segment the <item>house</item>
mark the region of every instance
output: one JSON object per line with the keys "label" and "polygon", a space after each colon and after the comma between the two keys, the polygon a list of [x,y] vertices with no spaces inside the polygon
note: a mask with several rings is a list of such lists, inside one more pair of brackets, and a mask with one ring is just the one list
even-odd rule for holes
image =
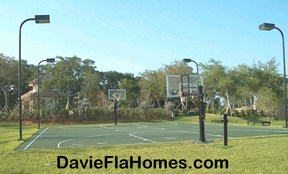
{"label": "house", "polygon": [[[26,93],[21,96],[22,104],[22,108],[25,112],[26,111],[34,112],[36,108],[37,110],[38,98],[38,82],[37,78],[32,81],[28,85],[32,87],[32,90]],[[64,96],[65,94],[58,89],[49,89],[45,91],[41,91],[40,96],[40,105],[43,110],[47,109],[49,105],[54,98],[58,96]],[[47,79],[47,76],[40,76],[39,79],[39,84]]]}

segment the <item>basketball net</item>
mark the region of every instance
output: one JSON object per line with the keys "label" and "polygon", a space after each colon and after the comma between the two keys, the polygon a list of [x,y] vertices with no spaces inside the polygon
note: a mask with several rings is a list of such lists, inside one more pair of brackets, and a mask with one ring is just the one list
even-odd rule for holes
{"label": "basketball net", "polygon": [[181,97],[183,96],[183,92],[181,91],[180,90],[177,94]]}
{"label": "basketball net", "polygon": [[114,99],[115,97],[115,101],[119,101],[120,100],[120,96],[115,96]]}

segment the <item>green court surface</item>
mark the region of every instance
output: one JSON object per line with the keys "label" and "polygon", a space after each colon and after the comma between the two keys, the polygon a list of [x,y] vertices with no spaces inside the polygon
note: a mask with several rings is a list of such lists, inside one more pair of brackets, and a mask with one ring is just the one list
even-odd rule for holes
{"label": "green court surface", "polygon": [[[44,127],[36,134],[19,146],[17,150],[25,150],[41,148],[63,148],[72,147],[95,146],[129,144],[148,144],[174,142],[186,141],[189,142],[197,142],[199,138],[199,124],[189,123],[157,123],[125,124],[120,124],[116,125],[102,125],[60,126]],[[228,126],[228,139],[237,138],[263,136],[277,135],[282,134],[288,135],[288,130],[284,128],[258,127],[232,126]],[[207,141],[218,139],[223,139],[223,125],[205,124],[205,136]]]}

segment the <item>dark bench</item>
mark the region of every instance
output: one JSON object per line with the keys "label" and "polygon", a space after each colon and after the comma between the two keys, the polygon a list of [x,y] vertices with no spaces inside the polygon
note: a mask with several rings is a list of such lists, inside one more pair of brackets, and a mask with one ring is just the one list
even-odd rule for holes
{"label": "dark bench", "polygon": [[262,126],[270,126],[271,122],[269,121],[262,121],[261,124],[262,122]]}
{"label": "dark bench", "polygon": [[270,126],[271,122],[269,121],[254,121],[256,120],[252,121],[247,120],[247,125],[251,125],[249,124],[255,125],[257,123],[261,123],[263,127],[264,126]]}

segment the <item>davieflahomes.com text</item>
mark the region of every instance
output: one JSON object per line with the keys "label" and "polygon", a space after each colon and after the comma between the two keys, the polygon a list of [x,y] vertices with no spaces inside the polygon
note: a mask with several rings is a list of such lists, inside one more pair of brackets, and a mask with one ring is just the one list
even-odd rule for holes
{"label": "davieflahomes.com text", "polygon": [[121,158],[117,156],[105,156],[102,158],[94,158],[90,156],[86,159],[70,159],[65,156],[57,156],[57,168],[60,169],[70,168],[71,169],[106,169],[110,168],[121,169],[132,169],[136,168],[141,169],[141,168],[148,169],[200,169],[204,168],[207,169],[228,169],[229,163],[227,159],[196,159],[192,161],[188,161],[185,159],[144,159],[140,156],[135,157],[131,156],[128,158]]}

